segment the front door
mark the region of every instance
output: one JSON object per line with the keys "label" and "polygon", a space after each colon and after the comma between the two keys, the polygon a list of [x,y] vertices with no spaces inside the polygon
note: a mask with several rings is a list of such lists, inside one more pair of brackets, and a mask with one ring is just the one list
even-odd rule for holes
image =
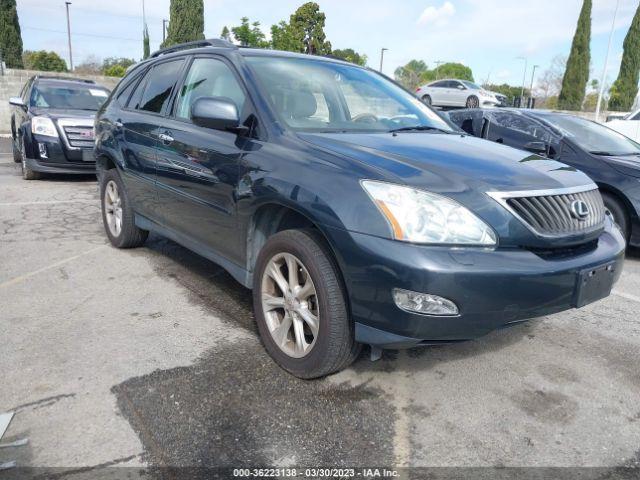
{"label": "front door", "polygon": [[176,98],[173,114],[164,123],[159,133],[159,144],[157,152],[157,176],[158,192],[163,223],[174,231],[188,235],[189,239],[207,248],[211,248],[228,259],[240,263],[242,250],[239,246],[240,238],[237,225],[235,192],[241,175],[241,160],[243,153],[252,149],[253,140],[232,132],[215,130],[198,126],[191,122],[191,106],[200,97],[223,97],[235,102],[241,119],[248,117],[248,110],[245,93],[231,67],[220,58],[213,56],[202,56],[194,58]]}

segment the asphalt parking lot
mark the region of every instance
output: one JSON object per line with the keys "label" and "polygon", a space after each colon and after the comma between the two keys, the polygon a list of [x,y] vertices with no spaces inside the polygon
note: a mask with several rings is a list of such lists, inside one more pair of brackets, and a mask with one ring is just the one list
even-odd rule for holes
{"label": "asphalt parking lot", "polygon": [[631,252],[612,297],[583,309],[534,320],[464,344],[385,353],[382,360],[371,363],[365,354],[348,370],[319,381],[301,381],[279,370],[261,347],[253,321],[250,294],[219,267],[154,234],[143,249],[119,251],[107,245],[100,218],[95,177],[67,177],[25,182],[3,139],[0,157],[0,410],[17,412],[3,441],[29,436],[28,447],[0,450],[0,462],[16,459],[21,466],[92,468],[106,465],[197,466],[538,466],[639,466],[640,460],[640,253]]}

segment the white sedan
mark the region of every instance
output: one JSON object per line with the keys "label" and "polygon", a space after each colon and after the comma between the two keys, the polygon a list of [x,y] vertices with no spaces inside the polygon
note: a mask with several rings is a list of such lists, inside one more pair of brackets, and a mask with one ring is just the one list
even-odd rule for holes
{"label": "white sedan", "polygon": [[464,107],[468,108],[491,107],[500,106],[501,100],[497,98],[495,93],[486,90],[470,81],[451,79],[445,79],[432,82],[416,89],[416,96],[426,104],[441,107]]}
{"label": "white sedan", "polygon": [[621,119],[616,119],[608,121],[605,125],[610,128],[628,137],[637,142],[640,142],[640,110],[633,112]]}

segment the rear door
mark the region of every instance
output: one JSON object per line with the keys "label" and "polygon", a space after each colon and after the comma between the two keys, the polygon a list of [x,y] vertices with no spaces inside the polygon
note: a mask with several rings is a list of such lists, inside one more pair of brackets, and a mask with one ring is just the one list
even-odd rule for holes
{"label": "rear door", "polygon": [[434,83],[429,86],[430,94],[432,98],[432,105],[447,105],[447,81],[439,81]]}
{"label": "rear door", "polygon": [[195,125],[191,120],[191,106],[200,97],[223,97],[236,103],[241,122],[253,114],[247,94],[231,65],[222,57],[214,55],[201,55],[193,58],[174,101],[173,113],[165,121],[160,131],[162,137],[158,145],[158,160],[157,165],[158,191],[163,223],[174,231],[188,235],[190,240],[211,249],[233,261],[240,262],[244,244],[240,241],[236,215],[236,193],[241,173],[241,159],[244,153],[259,148],[251,138],[227,131],[216,130]]}
{"label": "rear door", "polygon": [[[139,80],[127,101],[126,108],[122,109],[120,118],[116,119],[116,126],[123,130],[122,154],[124,161],[124,171],[127,190],[138,212],[153,219],[157,219],[157,193],[155,188],[156,172],[156,150],[158,143],[159,130],[163,123],[163,114],[168,106],[171,95],[184,64],[184,58],[177,58],[156,64]],[[128,85],[122,93],[130,89]]]}

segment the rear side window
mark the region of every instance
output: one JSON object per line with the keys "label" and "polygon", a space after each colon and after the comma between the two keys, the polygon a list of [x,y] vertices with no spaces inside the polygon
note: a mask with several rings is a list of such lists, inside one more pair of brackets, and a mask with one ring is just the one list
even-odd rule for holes
{"label": "rear side window", "polygon": [[144,92],[138,106],[134,105],[132,106],[141,110],[156,113],[161,113],[166,107],[168,103],[173,89],[177,81],[183,63],[183,59],[171,61],[155,66],[148,75]]}
{"label": "rear side window", "polygon": [[118,93],[117,100],[121,105],[125,105],[130,97],[140,78],[140,75],[137,75],[133,80],[129,81],[128,85],[127,85]]}
{"label": "rear side window", "polygon": [[440,81],[431,84],[430,87],[437,88],[447,88],[448,84],[448,82],[444,81]]}

